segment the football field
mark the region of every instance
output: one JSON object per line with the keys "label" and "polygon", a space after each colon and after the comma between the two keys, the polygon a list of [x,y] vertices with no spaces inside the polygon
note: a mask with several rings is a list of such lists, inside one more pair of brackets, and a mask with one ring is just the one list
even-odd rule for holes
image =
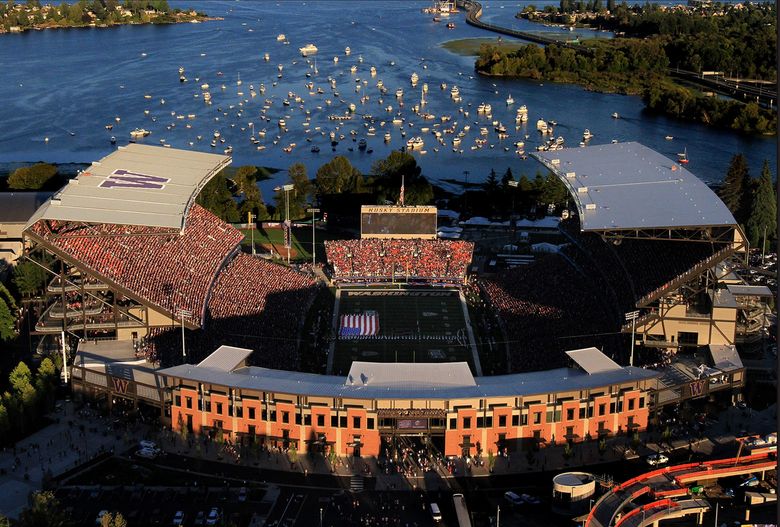
{"label": "football field", "polygon": [[[399,290],[341,289],[337,294],[334,333],[336,337],[332,350],[332,373],[339,375],[347,373],[353,361],[387,362],[449,362],[466,361],[475,372],[471,338],[459,293],[455,290]],[[376,314],[379,330],[374,337],[340,337],[340,321],[342,315],[357,315]]]}

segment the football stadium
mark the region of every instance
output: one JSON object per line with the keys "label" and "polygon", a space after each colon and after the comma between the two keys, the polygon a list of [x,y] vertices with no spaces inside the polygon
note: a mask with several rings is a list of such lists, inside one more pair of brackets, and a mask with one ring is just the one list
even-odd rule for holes
{"label": "football stadium", "polygon": [[[419,441],[448,455],[471,455],[486,450],[515,450],[544,441],[580,441],[645,429],[664,406],[695,399],[738,401],[746,372],[735,346],[758,337],[770,290],[746,284],[740,277],[748,244],[730,212],[714,193],[684,167],[635,142],[538,153],[535,158],[567,185],[576,211],[556,219],[557,249],[521,265],[487,273],[472,266],[479,238],[438,239],[435,207],[366,207],[361,212],[361,237],[325,242],[326,263],[318,267],[292,266],[241,251],[242,232],[195,203],[199,192],[231,159],[225,156],[131,144],[94,163],[38,209],[25,228],[25,258],[40,265],[50,275],[45,298],[37,309],[36,333],[61,337],[74,349],[71,372],[74,390],[101,403],[155,412],[166,425],[200,434],[225,434],[236,441],[294,445],[299,451],[378,456],[393,442]],[[316,348],[317,360],[303,359],[304,342]]]}

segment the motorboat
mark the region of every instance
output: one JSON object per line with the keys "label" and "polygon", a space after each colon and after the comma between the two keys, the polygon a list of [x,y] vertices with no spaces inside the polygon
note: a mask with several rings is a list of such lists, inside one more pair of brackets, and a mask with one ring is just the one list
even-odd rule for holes
{"label": "motorboat", "polygon": [[141,138],[149,136],[151,133],[151,131],[141,128],[136,128],[130,132],[130,136],[133,138]]}
{"label": "motorboat", "polygon": [[586,141],[590,140],[593,136],[589,129],[585,129],[584,133],[583,134],[583,140]]}
{"label": "motorboat", "polygon": [[508,106],[514,104],[515,101],[514,100],[511,95],[512,94],[509,94],[506,100],[506,103]]}
{"label": "motorboat", "polygon": [[351,54],[351,50],[349,46],[347,46],[344,52],[346,56],[349,56]]}
{"label": "motorboat", "polygon": [[286,40],[286,38],[285,34],[279,34],[276,38],[276,39],[278,42],[282,42]]}
{"label": "motorboat", "polygon": [[304,46],[298,49],[303,57],[317,53],[318,49],[314,44],[310,43],[309,43]]}
{"label": "motorboat", "polygon": [[415,72],[413,72],[410,79],[411,81],[412,86],[414,86],[418,83],[419,79],[419,77],[417,73]]}

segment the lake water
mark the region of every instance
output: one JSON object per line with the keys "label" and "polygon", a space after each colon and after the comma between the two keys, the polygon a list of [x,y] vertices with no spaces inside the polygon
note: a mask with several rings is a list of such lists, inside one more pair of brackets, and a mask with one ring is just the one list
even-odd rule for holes
{"label": "lake water", "polygon": [[[530,158],[524,161],[517,156],[513,143],[524,138],[529,153],[542,141],[534,126],[538,118],[558,121],[554,135],[564,137],[568,146],[577,146],[586,127],[594,134],[591,144],[637,140],[671,157],[686,148],[691,161],[688,169],[710,184],[721,180],[733,153],[745,152],[756,176],[763,160],[768,158],[776,172],[775,139],[742,135],[644,113],[639,98],[588,92],[576,86],[484,78],[473,74],[473,58],[449,53],[440,44],[453,39],[495,36],[467,25],[462,13],[449,18],[457,27],[450,29],[420,11],[428,2],[385,1],[235,2],[217,1],[172,3],[192,6],[225,20],[198,24],[45,31],[0,36],[0,63],[5,64],[0,93],[0,164],[17,161],[86,162],[96,160],[112,151],[111,135],[121,144],[129,142],[131,130],[139,126],[153,132],[144,142],[220,153],[231,144],[235,164],[253,164],[284,168],[300,160],[312,173],[333,155],[328,132],[346,135],[335,149],[366,173],[372,164],[416,135],[424,137],[426,154],[416,154],[424,174],[433,180],[462,179],[466,170],[472,182],[484,179],[493,167],[500,175],[510,166],[514,174],[534,175],[541,167]],[[487,2],[485,20],[526,29],[549,30],[512,17],[524,4]],[[450,134],[445,147],[419,128],[443,129],[457,121],[457,131],[470,124],[458,153],[452,151]],[[424,121],[410,110],[420,100],[422,83],[428,83],[427,109],[437,120]],[[391,120],[400,107],[394,94],[398,87],[404,90],[405,139]],[[527,127],[515,130],[514,111],[524,103],[530,112]],[[315,75],[313,59],[303,59],[297,49],[310,42],[318,46]],[[255,130],[267,129],[261,152],[249,141],[252,121]],[[349,103],[356,104],[356,118],[339,124],[327,116],[346,113]],[[479,150],[470,149],[482,126],[489,128],[488,144]],[[492,120],[502,121],[511,137],[500,142],[490,125]],[[290,91],[304,98],[304,108],[282,105]],[[493,119],[477,116],[476,106],[483,101],[493,106]],[[364,137],[373,153],[361,152],[349,132],[354,129],[356,141]],[[213,105],[207,106],[200,95],[202,83],[208,83]],[[464,101],[453,103],[448,88],[457,84]],[[257,90],[263,82],[266,93],[250,97],[250,84]],[[414,71],[421,77],[417,88],[412,88],[409,77]],[[184,66],[188,82],[180,84],[177,69]],[[379,78],[389,90],[380,104]],[[216,130],[226,142],[209,145]],[[279,133],[278,119],[286,119],[288,132]],[[339,97],[333,94],[327,78],[335,78]],[[308,81],[325,93],[310,95]],[[275,40],[280,32],[286,34],[289,46]],[[451,116],[451,122],[435,127],[441,116]],[[310,114],[309,134],[302,127],[308,110]],[[275,181],[262,184],[267,196]],[[505,101],[510,92],[516,103],[508,107]],[[391,131],[391,143],[383,142],[384,132]],[[291,143],[297,143],[291,154],[282,149]],[[379,70],[375,78],[369,75],[370,65]],[[363,120],[365,113],[374,116],[373,124]],[[369,125],[377,129],[374,136],[367,135]],[[278,65],[283,65],[282,78],[277,79]],[[272,103],[262,115],[265,98]],[[310,152],[312,145],[320,146],[320,153]]]}

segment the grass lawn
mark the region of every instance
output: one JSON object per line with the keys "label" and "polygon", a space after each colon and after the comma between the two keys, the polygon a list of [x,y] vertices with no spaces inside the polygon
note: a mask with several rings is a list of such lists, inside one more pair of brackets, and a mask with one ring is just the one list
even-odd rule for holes
{"label": "grass lawn", "polygon": [[[291,261],[311,261],[312,232],[310,227],[292,228]],[[258,252],[264,251],[263,247],[274,246],[276,252],[286,258],[286,250],[284,246],[284,235],[282,229],[261,229],[254,229],[254,242]],[[344,236],[335,235],[317,228],[316,235],[316,257],[318,262],[325,262],[324,240],[340,239]],[[252,229],[240,228],[245,237],[241,244],[247,248],[251,247]]]}
{"label": "grass lawn", "polygon": [[517,40],[502,40],[500,43],[497,38],[483,38],[467,38],[448,41],[443,43],[442,47],[451,52],[459,55],[468,56],[478,56],[480,45],[487,44],[494,45],[502,47],[507,52],[515,51],[528,43]]}
{"label": "grass lawn", "polygon": [[379,335],[388,339],[340,339],[336,341],[333,374],[346,374],[352,362],[356,360],[379,362],[446,362],[467,361],[473,369],[472,354],[464,331],[466,325],[458,292],[441,290],[378,291],[370,290],[342,290],[338,315],[363,313],[367,311],[376,311],[379,319]]}

